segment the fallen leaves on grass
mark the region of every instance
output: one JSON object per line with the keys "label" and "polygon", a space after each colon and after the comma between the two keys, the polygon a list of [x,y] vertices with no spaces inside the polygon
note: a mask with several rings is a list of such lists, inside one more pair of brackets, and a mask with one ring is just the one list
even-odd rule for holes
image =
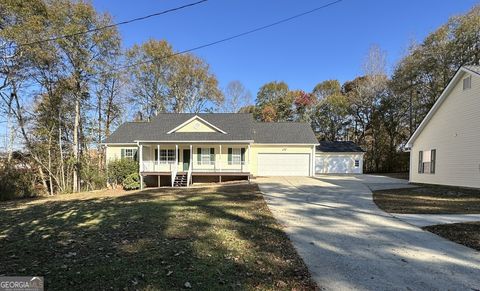
{"label": "fallen leaves on grass", "polygon": [[423,228],[423,229],[436,234],[443,237],[447,239],[466,246],[474,249],[480,252],[480,222],[468,222],[466,223],[462,223],[448,224],[428,226]]}
{"label": "fallen leaves on grass", "polygon": [[24,205],[0,204],[0,248],[4,254],[0,268],[0,274],[11,275],[43,274],[50,289],[69,290],[73,286],[79,289],[93,290],[109,288],[120,289],[178,290],[183,289],[265,289],[312,290],[316,288],[306,267],[277,221],[273,218],[256,186],[247,184],[243,185],[181,189],[158,189],[132,193],[97,193],[99,197],[89,194],[73,194],[29,202]]}

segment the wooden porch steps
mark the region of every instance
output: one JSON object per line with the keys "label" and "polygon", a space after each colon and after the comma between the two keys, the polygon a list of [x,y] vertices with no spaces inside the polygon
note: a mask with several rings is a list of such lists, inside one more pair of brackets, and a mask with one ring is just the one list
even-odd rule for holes
{"label": "wooden porch steps", "polygon": [[178,173],[175,178],[173,186],[176,187],[187,187],[187,174],[183,173]]}

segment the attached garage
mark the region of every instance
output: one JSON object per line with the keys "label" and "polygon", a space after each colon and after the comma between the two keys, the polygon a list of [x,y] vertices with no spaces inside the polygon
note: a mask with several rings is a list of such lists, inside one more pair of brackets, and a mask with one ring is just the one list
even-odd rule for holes
{"label": "attached garage", "polygon": [[257,157],[258,157],[257,166],[258,164],[258,176],[310,176],[310,168],[311,155],[302,153],[259,153]]}
{"label": "attached garage", "polygon": [[316,147],[315,166],[315,174],[363,174],[363,160],[364,152],[361,147],[352,142],[346,141],[323,141]]}

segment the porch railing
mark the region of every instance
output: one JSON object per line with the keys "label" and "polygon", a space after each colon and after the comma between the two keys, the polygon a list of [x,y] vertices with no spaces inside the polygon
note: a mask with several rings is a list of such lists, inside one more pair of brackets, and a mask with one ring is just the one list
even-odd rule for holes
{"label": "porch railing", "polygon": [[175,166],[175,163],[160,163],[160,164],[156,161],[143,161],[142,164],[142,171],[145,172],[172,172]]}
{"label": "porch railing", "polygon": [[[228,172],[239,173],[246,173],[250,172],[249,164],[244,162],[239,164],[225,162],[223,161],[218,161],[207,163],[199,163],[195,160],[192,164],[191,162],[187,171],[193,173],[197,172],[216,173]],[[177,172],[183,168],[183,166],[178,164],[172,163],[164,163],[158,164],[157,161],[142,161],[142,172],[165,172],[172,173],[173,171]]]}
{"label": "porch railing", "polygon": [[174,187],[174,184],[177,173],[178,168],[178,164],[174,164],[173,167],[172,171],[171,172],[171,186]]}

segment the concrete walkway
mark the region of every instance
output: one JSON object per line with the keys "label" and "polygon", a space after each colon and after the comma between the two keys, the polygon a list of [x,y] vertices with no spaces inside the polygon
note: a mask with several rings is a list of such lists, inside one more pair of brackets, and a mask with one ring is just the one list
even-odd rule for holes
{"label": "concrete walkway", "polygon": [[391,214],[394,216],[410,224],[420,227],[428,226],[430,225],[447,224],[465,222],[469,222],[480,221],[480,214]]}
{"label": "concrete walkway", "polygon": [[325,176],[316,178],[300,177],[284,177],[256,179],[270,208],[277,219],[286,226],[285,230],[310,270],[319,287],[325,290],[480,290],[480,253],[471,249],[444,239],[393,217],[377,208],[372,199],[371,191],[372,185],[390,184],[405,185],[406,181],[376,176]]}

